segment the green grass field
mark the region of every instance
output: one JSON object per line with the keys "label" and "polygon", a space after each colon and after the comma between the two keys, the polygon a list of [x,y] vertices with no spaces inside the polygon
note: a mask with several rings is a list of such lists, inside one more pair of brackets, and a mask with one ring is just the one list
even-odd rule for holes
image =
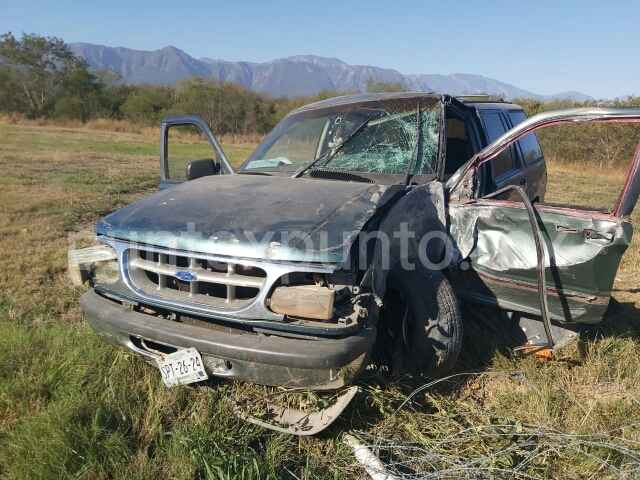
{"label": "green grass field", "polygon": [[[383,449],[380,457],[397,465],[407,453],[399,445],[433,448],[444,458],[461,458],[468,466],[477,460],[486,477],[520,478],[508,470],[525,457],[530,459],[520,473],[536,478],[620,478],[620,471],[631,468],[629,453],[640,451],[640,428],[634,424],[640,416],[640,288],[640,234],[622,261],[614,295],[620,306],[606,323],[562,350],[556,358],[541,364],[534,358],[515,359],[508,355],[481,326],[471,322],[466,330],[464,350],[455,372],[472,372],[476,375],[455,377],[417,394],[398,414],[392,415],[415,386],[410,381],[371,377],[360,381],[361,392],[337,422],[316,438],[299,438],[271,432],[236,419],[230,409],[231,398],[250,395],[260,402],[267,392],[287,396],[277,390],[225,381],[214,381],[208,392],[186,387],[165,389],[157,371],[132,354],[108,345],[89,329],[77,304],[85,288],[71,286],[66,277],[68,231],[88,231],[101,216],[154,191],[158,182],[157,140],[148,136],[64,128],[0,125],[0,478],[12,479],[29,478],[352,478],[366,475],[341,437],[344,432],[353,431],[366,442],[378,436],[393,437],[397,445]],[[613,205],[623,175],[617,172],[603,173],[569,166],[550,166],[548,201]],[[253,150],[251,146],[222,145],[236,166]],[[405,469],[444,468],[436,463],[406,463]],[[314,395],[297,394],[295,402],[314,404]],[[189,146],[185,139],[185,152],[201,154],[203,145]],[[544,429],[531,433],[544,418]],[[449,478],[464,478],[463,469]],[[630,472],[628,478],[638,478],[638,470]],[[532,446],[522,446],[525,434]]]}

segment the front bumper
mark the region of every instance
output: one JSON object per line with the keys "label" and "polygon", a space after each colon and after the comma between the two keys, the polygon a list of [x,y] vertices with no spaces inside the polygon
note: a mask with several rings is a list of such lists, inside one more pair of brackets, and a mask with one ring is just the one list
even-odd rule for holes
{"label": "front bumper", "polygon": [[82,296],[80,304],[91,327],[109,342],[126,347],[155,364],[155,360],[159,355],[136,345],[140,339],[175,348],[196,348],[201,355],[208,374],[268,385],[320,390],[340,388],[355,379],[364,367],[376,337],[376,327],[365,328],[350,336],[339,339],[310,340],[223,332],[180,323],[138,312],[103,297],[91,289]]}

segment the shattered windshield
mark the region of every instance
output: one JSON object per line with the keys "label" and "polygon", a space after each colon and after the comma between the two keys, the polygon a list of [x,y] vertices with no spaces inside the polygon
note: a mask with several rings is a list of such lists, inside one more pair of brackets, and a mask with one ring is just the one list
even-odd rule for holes
{"label": "shattered windshield", "polygon": [[382,102],[356,102],[309,110],[293,114],[283,120],[265,139],[242,167],[240,171],[285,171],[296,172],[315,161],[314,166],[338,170],[390,174],[405,174],[411,160],[415,156],[411,174],[432,174],[435,170],[438,149],[439,127],[439,103],[436,97],[414,97]]}

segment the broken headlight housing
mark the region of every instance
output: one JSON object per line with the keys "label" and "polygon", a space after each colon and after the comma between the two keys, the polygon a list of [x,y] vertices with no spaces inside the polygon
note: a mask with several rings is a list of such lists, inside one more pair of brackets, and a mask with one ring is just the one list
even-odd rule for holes
{"label": "broken headlight housing", "polygon": [[270,303],[270,308],[273,312],[289,316],[320,320],[330,320],[333,316],[333,309],[335,292],[327,287],[315,285],[292,285],[290,286],[279,286],[275,288],[271,296]]}
{"label": "broken headlight housing", "polygon": [[99,245],[91,247],[69,251],[68,258],[68,270],[71,281],[74,285],[81,285],[88,280],[111,284],[115,282],[119,279],[119,274],[116,251],[108,245]]}

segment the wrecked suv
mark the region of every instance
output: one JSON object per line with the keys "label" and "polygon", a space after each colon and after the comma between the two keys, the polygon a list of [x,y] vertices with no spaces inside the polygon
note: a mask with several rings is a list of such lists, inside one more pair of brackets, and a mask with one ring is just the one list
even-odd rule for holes
{"label": "wrecked suv", "polygon": [[[498,328],[514,328],[526,349],[556,349],[575,337],[581,326],[599,322],[606,310],[618,264],[632,237],[629,217],[640,191],[639,160],[637,155],[614,211],[544,204],[547,170],[534,130],[561,123],[640,121],[640,108],[566,109],[527,118],[519,106],[491,99],[455,98],[445,95],[405,93],[345,96],[298,108],[282,120],[235,172],[206,123],[197,116],[164,118],[160,142],[161,191],[129,205],[102,219],[95,228],[100,245],[70,252],[70,270],[77,283],[88,280],[91,287],[80,301],[91,327],[106,340],[126,347],[158,365],[166,385],[197,382],[211,375],[291,388],[334,389],[350,383],[369,365],[426,376],[440,375],[454,365],[461,347],[462,323],[459,302],[497,307],[508,313]],[[194,147],[169,130],[199,130],[210,141],[211,158],[196,159]]]}

